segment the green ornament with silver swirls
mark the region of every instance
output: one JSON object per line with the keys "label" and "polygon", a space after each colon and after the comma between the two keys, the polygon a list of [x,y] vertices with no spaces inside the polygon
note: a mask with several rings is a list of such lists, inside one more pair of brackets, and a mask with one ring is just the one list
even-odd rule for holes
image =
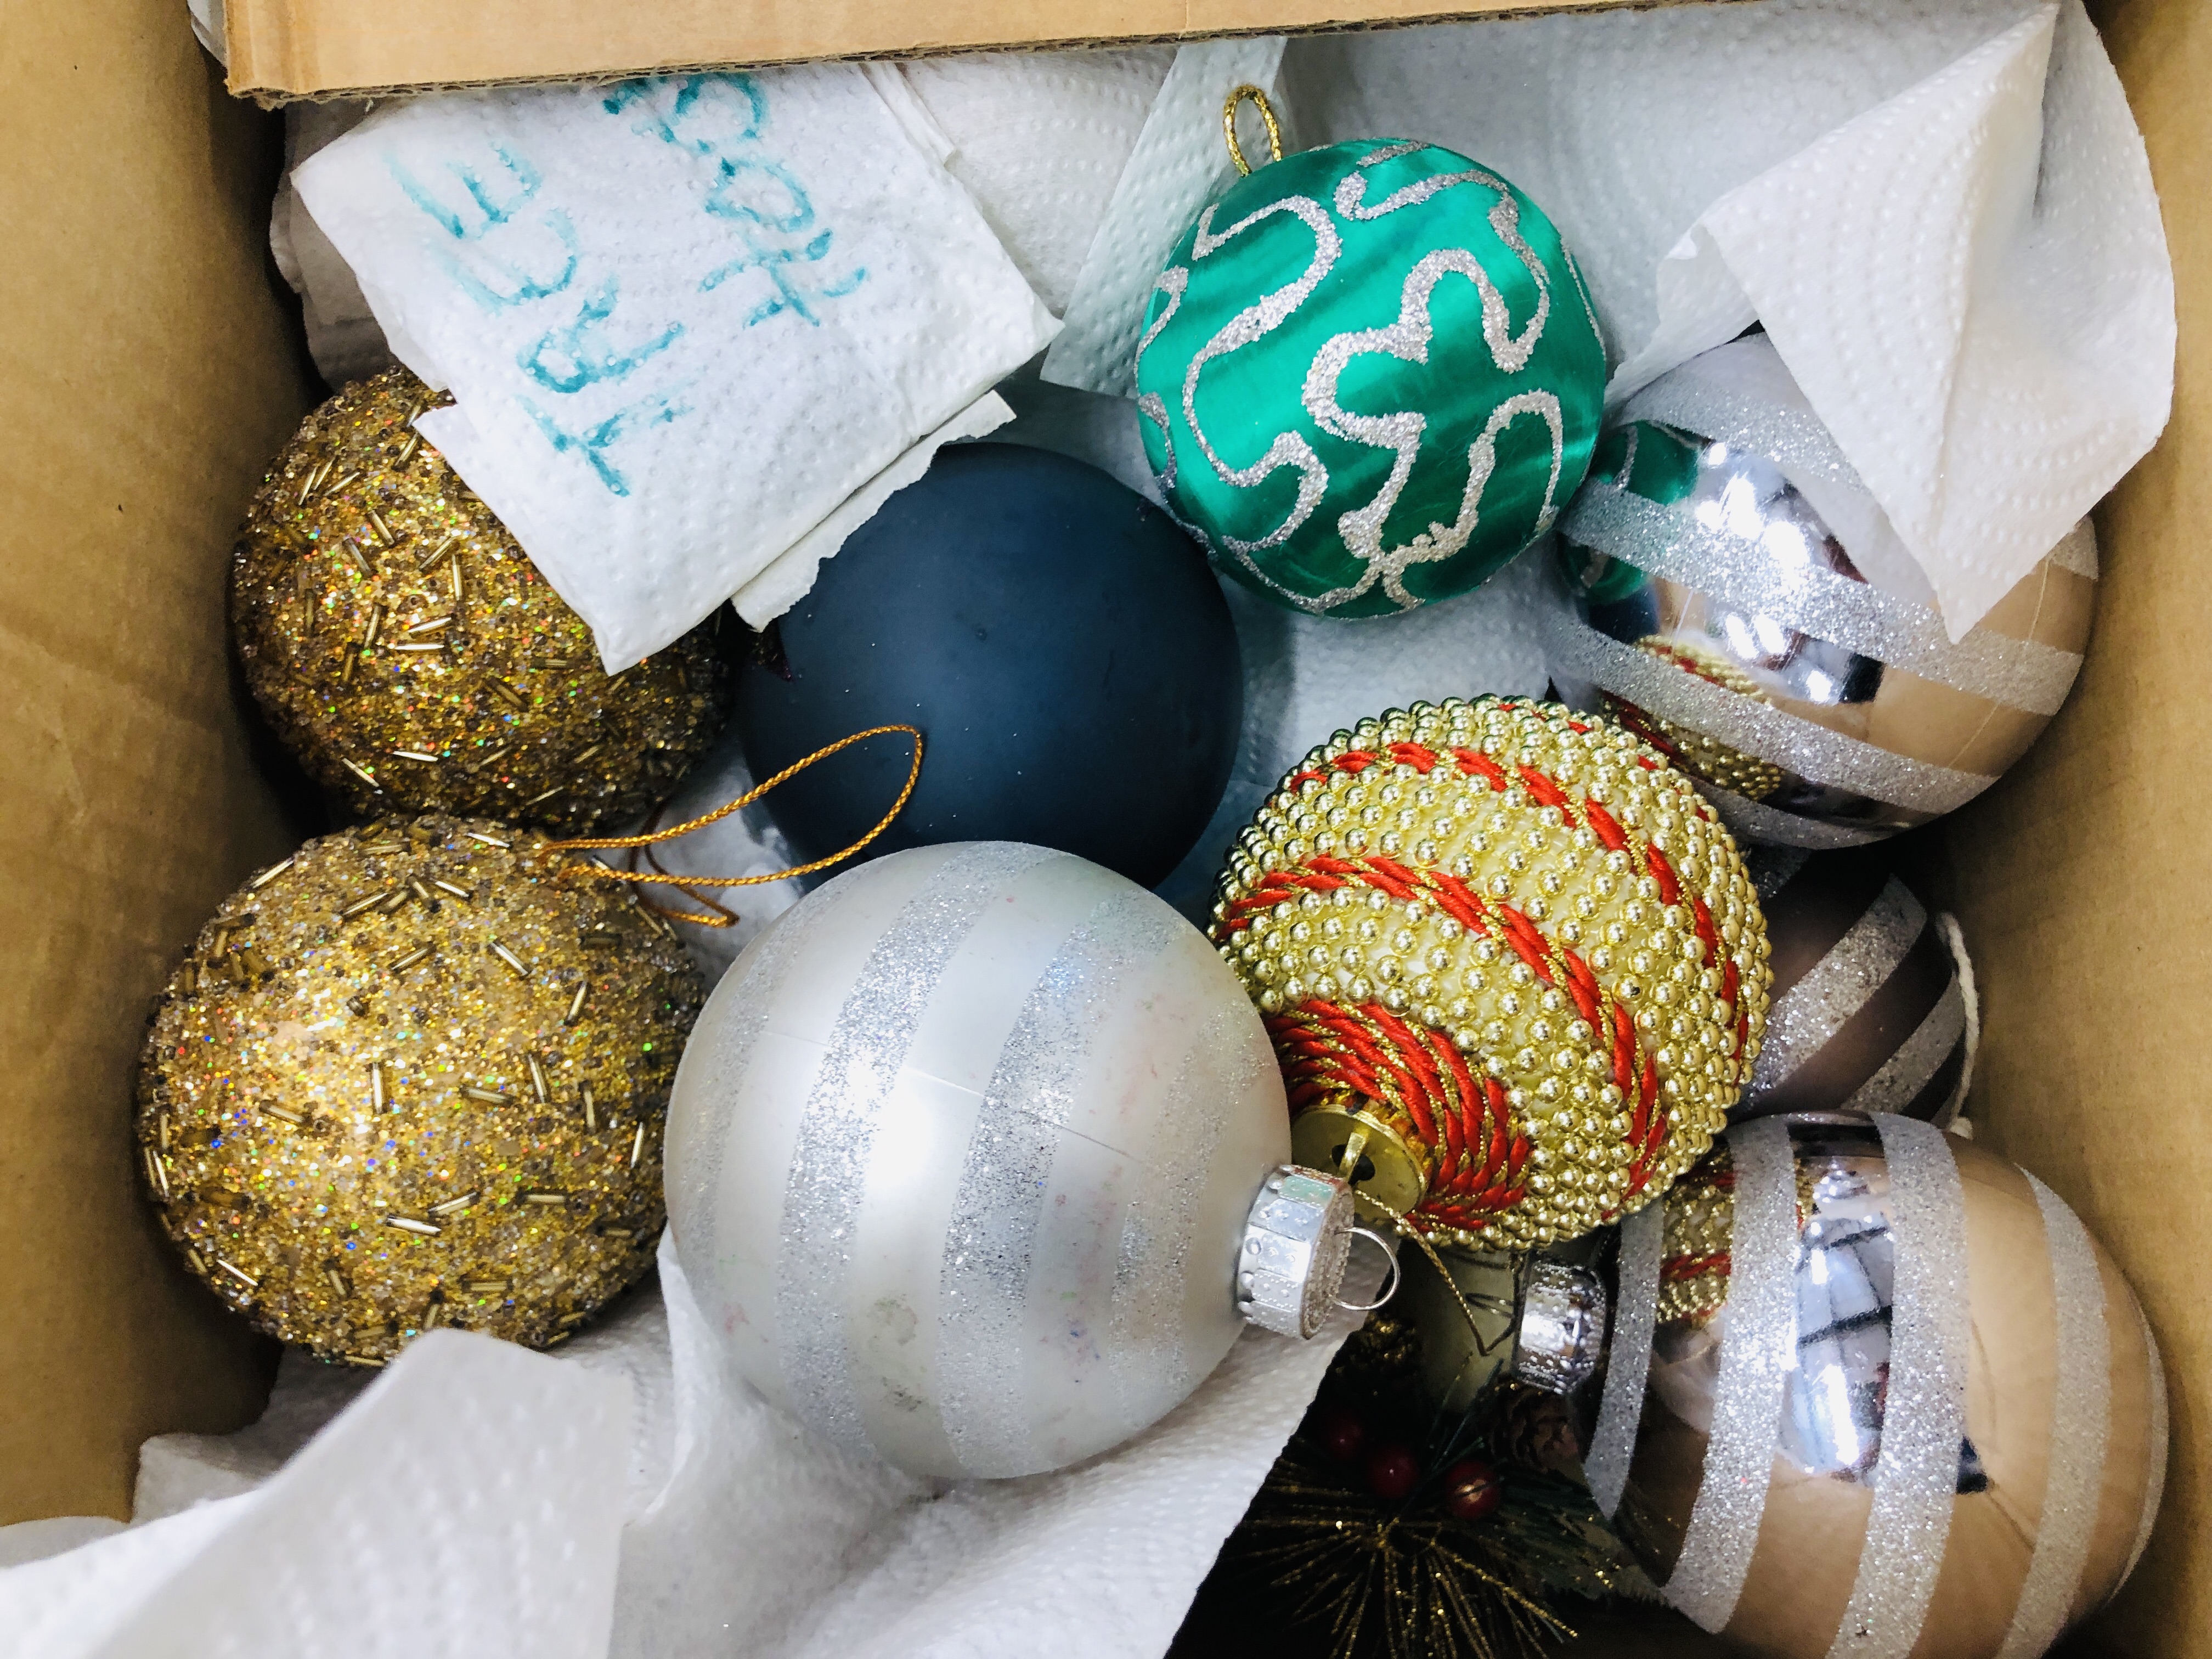
{"label": "green ornament with silver swirls", "polygon": [[1491,171],[1443,148],[1393,140],[1358,140],[1307,151],[1266,165],[1238,181],[1201,213],[1171,254],[1149,298],[1136,367],[1142,441],[1174,513],[1224,571],[1282,605],[1351,618],[1389,614],[1473,589],[1544,532],[1583,478],[1598,432],[1606,375],[1605,349],[1580,276],[1554,226],[1533,202]]}

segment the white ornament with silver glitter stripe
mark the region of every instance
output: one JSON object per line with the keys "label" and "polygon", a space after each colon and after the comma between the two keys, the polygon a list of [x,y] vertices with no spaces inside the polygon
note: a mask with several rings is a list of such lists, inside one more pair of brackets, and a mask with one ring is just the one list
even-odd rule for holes
{"label": "white ornament with silver glitter stripe", "polygon": [[2017,759],[2061,705],[2078,671],[2090,623],[2097,571],[2094,537],[2086,520],[1961,639],[1951,639],[1927,580],[1763,335],[1707,351],[1631,398],[1601,443],[1588,480],[1559,522],[1560,561],[1566,588],[1547,626],[1552,675],[1567,702],[1618,715],[1692,772],[1741,839],[1809,848],[1873,841],[1956,809]]}
{"label": "white ornament with silver glitter stripe", "polygon": [[2046,1186],[2003,1160],[1912,1118],[1838,1112],[1766,1117],[1731,1127],[1726,1146],[1670,1191],[1656,1251],[1649,1223],[1622,1243],[1617,1340],[1589,1463],[1592,1486],[1674,1605],[1707,1629],[1778,1659],[1905,1659],[1915,1651],[1957,1659],[2030,1659],[2118,1587],[2154,1513],[2166,1452],[2156,1351],[2124,1285],[2082,1225]]}
{"label": "white ornament with silver glitter stripe", "polygon": [[1085,860],[1031,846],[975,842],[899,852],[841,874],[777,920],[732,967],[710,999],[684,1056],[671,1109],[667,1176],[672,1229],[689,1279],[739,1376],[836,1443],[924,1475],[1009,1477],[1066,1466],[1119,1443],[1177,1405],[1219,1362],[1246,1323],[1237,1282],[1250,1224],[1273,1249],[1267,1299],[1297,1310],[1334,1304],[1352,1218],[1340,1182],[1293,1171],[1300,1186],[1330,1188],[1303,1222],[1253,1201],[1291,1152],[1284,1088],[1262,1024],[1239,983],[1204,939],[1152,893]]}

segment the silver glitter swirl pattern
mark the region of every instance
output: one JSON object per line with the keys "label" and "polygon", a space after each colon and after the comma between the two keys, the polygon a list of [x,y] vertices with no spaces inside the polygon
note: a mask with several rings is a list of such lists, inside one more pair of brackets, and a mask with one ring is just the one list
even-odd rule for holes
{"label": "silver glitter swirl pattern", "polygon": [[1916,897],[1893,876],[1868,908],[1822,958],[1771,1005],[1748,1090],[1753,1095],[1775,1088],[1817,1053],[1895,973],[1927,925],[1927,913]]}
{"label": "silver glitter swirl pattern", "polygon": [[2136,1306],[2136,1321],[2146,1348],[2148,1389],[2148,1474],[2133,1543],[2125,1566],[2114,1588],[2115,1595],[2131,1576],[2147,1547],[2161,1504],[2169,1455],[2169,1409],[2160,1351],[2148,1320],[2138,1303]]}
{"label": "silver glitter swirl pattern", "polygon": [[1158,957],[1175,943],[1170,918],[1149,893],[1130,892],[1107,899],[1068,937],[1032,988],[997,1059],[965,1154],[941,1257],[939,1364],[944,1427],[964,1468],[984,1477],[1034,1466],[1030,1401],[1022,1362],[1022,1331],[1030,1292],[1035,1243],[1054,1160],[1091,1059],[1096,1032],[1112,1012],[1126,972]]}
{"label": "silver glitter swirl pattern", "polygon": [[1618,1506],[1626,1482],[1644,1401],[1656,1319],[1663,1241],[1663,1201],[1652,1201],[1625,1219],[1619,1229],[1618,1308],[1597,1418],[1583,1471],[1599,1513],[1610,1518]]}
{"label": "silver glitter swirl pattern", "polygon": [[1009,882],[1039,862],[1063,855],[1015,843],[981,843],[960,850],[933,872],[874,945],[840,1007],[807,1103],[786,1184],[777,1273],[779,1344],[788,1396],[810,1425],[849,1449],[874,1450],[863,1429],[843,1305],[853,1239],[866,1194],[867,1164],[878,1121],[945,968],[984,911]]}
{"label": "silver glitter swirl pattern", "polygon": [[1658,716],[1680,722],[1757,758],[1766,760],[1810,781],[1847,790],[1874,801],[1933,817],[1952,811],[1978,794],[1996,780],[1896,754],[1739,694],[1610,638],[1567,613],[1554,613],[1550,633],[1553,661],[1572,676],[1594,683]]}
{"label": "silver glitter swirl pattern", "polygon": [[2082,660],[2080,653],[1976,628],[1953,643],[1937,611],[1815,565],[1779,566],[1753,542],[1702,526],[1688,503],[1662,505],[1622,489],[1585,490],[1571,505],[1563,522],[1564,534],[1653,575],[1775,618],[1793,630],[2007,707],[2043,715],[2056,714],[2071,688]]}
{"label": "silver glitter swirl pattern", "polygon": [[1917,1096],[1965,1037],[1966,1027],[1966,1005],[1961,988],[1955,977],[1921,1024],[1882,1066],[1844,1103],[1839,1109],[1872,1113],[1899,1110]]}
{"label": "silver glitter swirl pattern", "polygon": [[1200,376],[1206,362],[1249,345],[1283,325],[1334,267],[1342,248],[1341,237],[1324,207],[1310,197],[1290,196],[1264,205],[1217,234],[1212,227],[1218,204],[1205,210],[1194,233],[1193,261],[1209,256],[1238,235],[1276,214],[1289,214],[1305,222],[1316,237],[1315,256],[1297,277],[1236,313],[1193,356],[1185,372],[1182,394],[1182,411],[1190,433],[1219,478],[1243,489],[1256,486],[1281,467],[1291,466],[1300,474],[1297,500],[1283,523],[1267,536],[1252,541],[1222,536],[1220,543],[1264,578],[1249,555],[1286,541],[1311,516],[1328,489],[1328,471],[1301,434],[1280,432],[1258,461],[1241,470],[1230,467],[1217,453],[1195,413],[1194,400]]}
{"label": "silver glitter swirl pattern", "polygon": [[1970,1343],[1966,1249],[1962,1185],[1946,1133],[1923,1121],[1879,1113],[1874,1116],[1886,1159],[1890,1188],[1889,1220],[1894,1247],[1887,1382],[1872,1480],[1874,1492],[1853,1587],[1828,1659],[1907,1659],[1925,1620],[1944,1554],[1956,1496]]}
{"label": "silver glitter swirl pattern", "polygon": [[1793,1154],[1784,1121],[1776,1117],[1735,1126],[1727,1132],[1736,1176],[1730,1247],[1731,1267],[1712,1423],[1699,1486],[1674,1573],[1662,1589],[1668,1602],[1709,1632],[1719,1633],[1734,1613],[1755,1547],[1779,1440],[1786,1382],[1795,1363],[1797,1326],[1794,1279],[1797,1238]]}
{"label": "silver glitter swirl pattern", "polygon": [[2068,1206],[2040,1180],[2027,1176],[2042,1218],[2056,1302],[2056,1371],[2050,1455],[2037,1530],[2027,1571],[1998,1659],[2035,1659],[2061,1634],[2080,1583],[2100,1506],[2112,1410],[2110,1336],[2101,1274],[2090,1237]]}

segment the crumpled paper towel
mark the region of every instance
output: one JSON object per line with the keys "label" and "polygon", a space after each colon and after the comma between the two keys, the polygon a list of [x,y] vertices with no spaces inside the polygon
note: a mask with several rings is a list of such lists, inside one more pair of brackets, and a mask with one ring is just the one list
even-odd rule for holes
{"label": "crumpled paper towel", "polygon": [[739,75],[435,94],[377,112],[301,166],[294,182],[314,220],[352,269],[395,354],[459,401],[417,422],[595,633],[605,666],[613,672],[679,637],[919,445],[927,450],[1001,377],[1041,349],[1057,326],[918,126],[854,65],[816,64]]}
{"label": "crumpled paper towel", "polygon": [[[46,1522],[0,1529],[0,1562],[91,1539],[68,1553],[0,1573],[0,1621],[21,1659],[222,1652],[257,1659],[343,1650],[370,1659],[510,1653],[643,1659],[885,1659],[934,1654],[968,1659],[1156,1659],[1357,1319],[1346,1315],[1309,1345],[1249,1331],[1190,1400],[1138,1439],[1073,1470],[1011,1482],[927,1483],[836,1449],[732,1378],[665,1238],[659,1279],[548,1357],[450,1331],[425,1336],[365,1389],[309,1361],[287,1362],[264,1423],[233,1437],[165,1437],[167,1502],[187,1504],[195,1465],[203,1500],[157,1518],[143,1480],[138,1522]],[[327,1428],[279,1468],[282,1449],[327,1418]],[[1379,1264],[1347,1285],[1348,1298],[1370,1293]]]}
{"label": "crumpled paper towel", "polygon": [[1285,43],[1279,36],[1198,42],[1180,47],[1144,123],[1074,283],[1064,314],[1065,326],[1044,359],[1043,379],[1091,392],[1133,397],[1135,355],[1147,297],[1167,255],[1207,199],[1236,177],[1224,137],[1221,117],[1225,99],[1240,85],[1252,83],[1274,97]]}
{"label": "crumpled paper towel", "polygon": [[1198,926],[1210,924],[1215,879],[1239,833],[1249,824],[1261,802],[1304,755],[1340,729],[1395,707],[1486,693],[1540,696],[1547,687],[1542,629],[1547,592],[1543,567],[1553,544],[1548,537],[1474,592],[1391,617],[1352,620],[1311,616],[1274,605],[1241,584],[1223,578],[1244,667],[1243,724],[1229,784],[1206,832],[1157,891]]}
{"label": "crumpled paper towel", "polygon": [[628,1390],[616,1378],[477,1335],[440,1330],[421,1339],[284,1466],[256,1487],[125,1528],[57,1555],[0,1571],[0,1626],[14,1659],[197,1659],[343,1652],[369,1659],[525,1652],[538,1659],[592,1659],[605,1650],[612,1618],[625,1457],[633,1437]]}
{"label": "crumpled paper towel", "polygon": [[898,71],[948,141],[945,166],[969,190],[1032,288],[1056,315],[1063,312],[1116,186],[1176,53],[1171,46],[1128,49],[961,54],[903,62]]}
{"label": "crumpled paper towel", "polygon": [[1293,42],[1282,70],[1285,100],[1310,142],[1391,134],[1425,138],[1476,157],[1513,179],[1559,222],[1582,266],[1620,365],[1609,390],[1614,403],[1676,364],[1759,321],[1929,577],[1954,638],[1962,636],[2150,447],[2169,411],[2175,334],[2171,270],[2146,156],[2118,81],[2077,0],[1759,0],[1331,36]]}

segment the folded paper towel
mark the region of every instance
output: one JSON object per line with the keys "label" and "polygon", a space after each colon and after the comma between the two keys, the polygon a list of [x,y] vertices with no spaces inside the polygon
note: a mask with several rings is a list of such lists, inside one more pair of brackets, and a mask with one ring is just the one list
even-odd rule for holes
{"label": "folded paper towel", "polygon": [[362,123],[374,106],[362,100],[336,100],[326,102],[290,104],[283,111],[285,169],[272,202],[270,231],[270,251],[286,283],[301,297],[303,323],[310,353],[325,380],[337,388],[374,374],[394,363],[393,355],[351,270],[300,200],[292,179],[298,166]]}
{"label": "folded paper towel", "polygon": [[1177,52],[1171,46],[1147,46],[1131,49],[964,54],[905,62],[899,70],[948,143],[945,166],[970,192],[1024,276],[1055,316],[1064,310],[1116,186]]}
{"label": "folded paper towel", "polygon": [[287,1363],[264,1423],[236,1436],[157,1439],[161,1516],[143,1479],[137,1523],[41,1522],[0,1529],[0,1562],[66,1550],[0,1572],[0,1622],[18,1659],[105,1659],[217,1651],[257,1659],[339,1650],[371,1658],[473,1653],[681,1659],[740,1653],[766,1659],[1155,1659],[1307,1405],[1353,1316],[1304,1345],[1249,1332],[1189,1401],[1137,1440],[1070,1471],[1018,1481],[929,1484],[839,1451],[732,1379],[665,1240],[659,1294],[643,1286],[590,1330],[549,1357],[451,1331],[426,1335],[366,1388],[311,1362]]}
{"label": "folded paper towel", "polygon": [[375,114],[303,164],[295,179],[301,200],[353,271],[397,356],[458,401],[417,422],[594,630],[605,666],[617,671],[679,636],[1042,347],[1056,326],[975,206],[902,112],[854,65],[811,65],[738,75],[425,96]]}
{"label": "folded paper towel", "polygon": [[2174,342],[2172,279],[2146,156],[2118,82],[2078,0],[1763,0],[1324,37],[1293,42],[1282,69],[1285,99],[1311,142],[1401,133],[1448,145],[1501,171],[1544,205],[1574,248],[1620,362],[1610,390],[1615,400],[1758,320],[1927,575],[1954,638],[1960,636],[2149,448],[2169,410]]}

